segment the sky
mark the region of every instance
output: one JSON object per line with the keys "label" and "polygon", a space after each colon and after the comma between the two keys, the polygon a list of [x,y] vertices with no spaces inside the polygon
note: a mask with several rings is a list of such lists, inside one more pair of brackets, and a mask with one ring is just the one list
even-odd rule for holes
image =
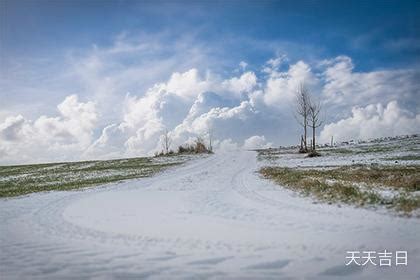
{"label": "sky", "polygon": [[420,133],[419,95],[420,89],[420,5],[418,1],[181,1],[89,1],[1,0],[0,6],[0,164],[15,164],[58,161],[115,158],[149,155],[162,149],[161,136],[167,129],[173,141],[172,148],[194,140],[197,136],[206,138],[211,130],[217,150],[298,144],[302,132],[294,116],[295,93],[301,83],[305,84],[315,99],[322,103],[323,126],[318,129],[317,136],[321,143],[328,143],[332,135],[338,141]]}

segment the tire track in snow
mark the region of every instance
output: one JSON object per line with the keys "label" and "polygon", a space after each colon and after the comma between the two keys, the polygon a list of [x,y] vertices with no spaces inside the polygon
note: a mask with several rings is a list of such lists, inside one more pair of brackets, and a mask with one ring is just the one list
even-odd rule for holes
{"label": "tire track in snow", "polygon": [[[420,229],[419,221],[389,217],[361,209],[312,204],[310,199],[298,197],[266,180],[261,180],[255,172],[259,168],[254,152],[239,152],[218,154],[166,171],[156,176],[82,191],[56,192],[36,194],[21,198],[0,201],[0,275],[5,279],[56,279],[72,277],[81,278],[119,278],[182,279],[186,278],[207,279],[275,279],[288,277],[330,279],[346,274],[351,279],[370,278],[395,279],[396,273],[379,273],[373,269],[348,271],[343,268],[345,250],[368,249],[386,249],[410,248],[411,261],[419,260],[420,251],[417,233]],[[416,270],[411,269],[402,274],[407,277],[415,275]]]}

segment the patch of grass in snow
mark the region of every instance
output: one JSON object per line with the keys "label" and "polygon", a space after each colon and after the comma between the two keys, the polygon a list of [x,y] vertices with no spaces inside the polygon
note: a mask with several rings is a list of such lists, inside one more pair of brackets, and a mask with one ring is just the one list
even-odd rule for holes
{"label": "patch of grass in snow", "polygon": [[361,146],[359,151],[355,152],[358,154],[369,153],[384,153],[393,151],[399,148],[399,146],[391,145],[390,146],[384,145],[376,145],[372,146],[368,145],[370,146]]}
{"label": "patch of grass in snow", "polygon": [[400,156],[394,157],[384,158],[384,160],[393,161],[399,161],[399,160],[403,161],[420,160],[420,155],[403,155],[405,156]]}
{"label": "patch of grass in snow", "polygon": [[348,148],[320,148],[319,150],[323,151],[321,152],[326,152],[340,154],[353,154],[357,153],[353,150]]}
{"label": "patch of grass in snow", "polygon": [[[420,197],[412,194],[420,189],[420,166],[368,166],[359,165],[355,166],[344,166],[332,169],[306,169],[278,167],[264,167],[259,172],[266,178],[272,179],[278,183],[288,188],[299,192],[305,195],[310,195],[321,201],[330,202],[340,202],[362,206],[367,205],[386,205],[390,208],[409,214],[412,211],[420,208]],[[378,190],[385,187],[397,191],[398,195],[387,198],[382,197]],[[364,185],[362,188],[356,184]]]}
{"label": "patch of grass in snow", "polygon": [[7,197],[23,195],[35,192],[57,190],[69,190],[104,184],[123,180],[150,176],[171,166],[179,164],[186,161],[189,157],[181,156],[175,160],[174,158],[164,160],[164,157],[158,160],[144,157],[101,161],[92,161],[42,164],[11,166],[0,166],[0,197]]}
{"label": "patch of grass in snow", "polygon": [[328,147],[330,148],[319,148],[319,151],[323,152],[327,152],[328,154],[347,155],[359,155],[368,154],[383,153],[392,152],[400,148],[399,146],[391,145],[390,146],[384,145],[357,145],[359,146],[338,147],[334,148]]}

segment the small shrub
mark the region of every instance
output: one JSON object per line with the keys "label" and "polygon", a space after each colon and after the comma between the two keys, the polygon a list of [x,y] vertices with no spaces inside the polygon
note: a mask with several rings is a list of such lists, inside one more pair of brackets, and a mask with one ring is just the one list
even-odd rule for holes
{"label": "small shrub", "polygon": [[299,153],[308,153],[308,150],[304,148],[300,148],[298,152]]}
{"label": "small shrub", "polygon": [[197,139],[194,144],[188,144],[182,145],[178,147],[178,152],[179,154],[192,153],[212,153],[212,151],[210,151],[204,143],[204,142],[201,138],[197,138]]}
{"label": "small shrub", "polygon": [[308,153],[307,157],[317,157],[322,155],[316,151],[312,151]]}
{"label": "small shrub", "polygon": [[196,142],[195,151],[197,153],[204,153],[208,152],[207,148],[206,147],[202,142],[198,142],[198,141]]}
{"label": "small shrub", "polygon": [[181,154],[190,153],[194,153],[195,149],[194,150],[194,146],[186,144],[187,145],[182,146],[182,145],[178,147],[178,153]]}

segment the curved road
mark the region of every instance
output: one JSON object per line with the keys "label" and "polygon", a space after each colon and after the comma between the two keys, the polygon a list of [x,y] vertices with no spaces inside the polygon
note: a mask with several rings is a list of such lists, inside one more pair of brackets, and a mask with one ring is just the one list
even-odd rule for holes
{"label": "curved road", "polygon": [[[268,181],[260,179],[256,171],[259,166],[254,152],[239,151],[229,153],[217,154],[207,158],[196,160],[153,177],[79,191],[40,193],[18,198],[0,200],[0,279],[7,279],[249,279],[348,279],[419,279],[420,247],[420,221],[416,219],[400,218],[370,210],[314,203],[308,198],[302,198]],[[408,250],[408,265],[387,267],[369,265],[363,266],[345,266],[347,251],[384,251]]]}

